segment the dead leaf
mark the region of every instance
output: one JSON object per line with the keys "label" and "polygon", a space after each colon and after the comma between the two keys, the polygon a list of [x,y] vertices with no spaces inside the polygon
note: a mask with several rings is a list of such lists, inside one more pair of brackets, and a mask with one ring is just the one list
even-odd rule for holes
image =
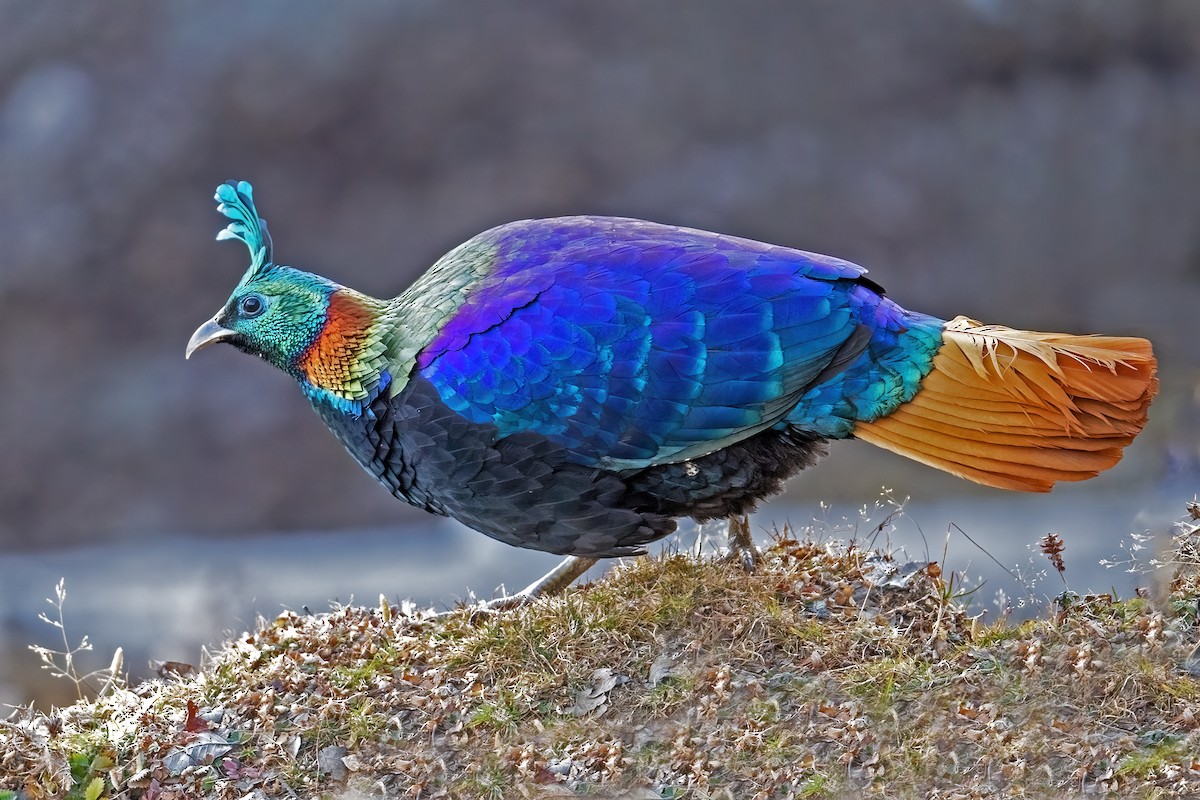
{"label": "dead leaf", "polygon": [[655,687],[664,681],[671,678],[678,677],[680,673],[675,666],[675,656],[666,652],[662,652],[652,663],[649,670],[649,682],[651,687]]}
{"label": "dead leaf", "polygon": [[186,705],[187,710],[185,719],[184,730],[193,733],[197,733],[211,730],[212,727],[208,720],[202,718],[199,714],[199,709],[195,702],[189,699]]}
{"label": "dead leaf", "polygon": [[575,705],[567,712],[576,716],[583,716],[599,709],[603,714],[603,707],[607,702],[609,692],[614,688],[628,681],[628,677],[623,675],[615,674],[609,668],[599,668],[592,673],[592,686],[577,693]]}
{"label": "dead leaf", "polygon": [[163,763],[172,774],[181,774],[187,767],[211,764],[233,749],[234,745],[218,734],[210,731],[198,732],[187,744],[174,749],[163,758]]}
{"label": "dead leaf", "polygon": [[317,766],[319,772],[327,774],[335,781],[340,781],[344,779],[347,773],[347,768],[344,762],[344,758],[348,752],[345,747],[330,745],[319,749],[317,756]]}

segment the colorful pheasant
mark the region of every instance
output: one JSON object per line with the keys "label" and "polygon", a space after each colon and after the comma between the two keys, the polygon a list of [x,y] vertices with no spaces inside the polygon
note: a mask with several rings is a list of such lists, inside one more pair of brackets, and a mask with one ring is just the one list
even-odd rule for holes
{"label": "colorful pheasant", "polygon": [[858,438],[976,482],[1008,489],[1046,492],[1059,480],[1085,480],[1114,465],[1144,424],[1158,383],[1152,347],[1146,339],[1038,333],[982,324],[960,317],[949,322],[901,308],[859,266],[835,258],[718,234],[623,218],[571,217],[514,222],[487,231],[450,251],[398,298],[380,301],[310,273],[275,264],[265,223],[257,215],[249,182],[218,186],[218,209],[233,221],[217,238],[238,238],[249,247],[252,263],[224,307],[189,340],[187,355],[222,340],[264,359],[295,377],[314,408],[355,459],[397,497],[513,545],[574,556],[527,592],[549,591],[570,582],[598,558],[641,553],[645,545],[674,531],[676,517],[729,518],[740,551],[753,552],[744,515],[791,476],[823,456],[829,439]]}

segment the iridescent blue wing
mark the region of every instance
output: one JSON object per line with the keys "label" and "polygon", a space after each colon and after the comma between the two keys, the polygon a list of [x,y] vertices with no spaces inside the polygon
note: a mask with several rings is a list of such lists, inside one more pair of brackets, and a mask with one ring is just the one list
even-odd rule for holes
{"label": "iridescent blue wing", "polygon": [[[417,366],[451,409],[474,422],[494,422],[502,435],[532,430],[562,444],[577,462],[615,469],[637,468],[704,455],[780,423],[815,384],[840,373],[869,347],[873,334],[868,318],[881,297],[858,266],[836,259],[709,233],[622,219],[568,218],[517,223],[482,234],[473,252],[488,251],[491,266],[421,354]],[[813,420],[810,428],[825,436],[825,421]]]}

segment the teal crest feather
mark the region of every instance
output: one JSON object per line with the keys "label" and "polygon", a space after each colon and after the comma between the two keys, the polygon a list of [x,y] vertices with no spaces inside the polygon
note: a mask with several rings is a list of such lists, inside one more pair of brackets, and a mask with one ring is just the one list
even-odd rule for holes
{"label": "teal crest feather", "polygon": [[251,257],[251,263],[242,279],[244,283],[270,266],[272,262],[272,244],[265,219],[258,216],[253,199],[253,187],[248,181],[231,181],[218,185],[214,198],[218,203],[218,211],[233,221],[217,234],[217,240],[238,239],[248,247]]}

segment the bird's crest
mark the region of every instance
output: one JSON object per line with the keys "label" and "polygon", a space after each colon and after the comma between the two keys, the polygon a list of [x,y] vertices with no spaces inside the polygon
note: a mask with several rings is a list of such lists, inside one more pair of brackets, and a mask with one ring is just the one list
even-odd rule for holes
{"label": "bird's crest", "polygon": [[217,210],[233,221],[217,234],[217,240],[237,239],[243,242],[250,251],[251,263],[242,279],[243,283],[272,265],[272,244],[266,221],[258,216],[253,199],[253,187],[248,181],[231,181],[218,185],[214,198],[218,203]]}

